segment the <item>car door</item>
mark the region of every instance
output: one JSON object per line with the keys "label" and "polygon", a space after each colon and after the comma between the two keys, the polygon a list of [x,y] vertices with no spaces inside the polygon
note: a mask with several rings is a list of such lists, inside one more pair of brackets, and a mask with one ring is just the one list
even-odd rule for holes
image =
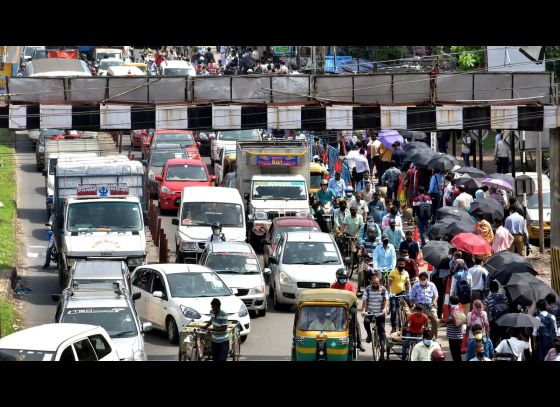
{"label": "car door", "polygon": [[78,361],[98,361],[97,355],[91,343],[87,337],[79,340],[73,343],[77,358]]}
{"label": "car door", "polygon": [[[152,317],[151,322],[158,327],[165,328],[165,319],[167,315],[168,301],[168,290],[166,286],[164,278],[160,272],[156,271],[152,271],[153,278],[151,280],[151,293],[149,301],[149,305]],[[163,298],[158,298],[153,296],[154,291],[161,291],[163,294]]]}
{"label": "car door", "polygon": [[217,162],[215,165],[214,170],[215,168],[214,174],[218,177],[218,181],[220,184],[223,179],[224,164],[225,150],[225,149],[222,148],[219,153],[219,157]]}
{"label": "car door", "polygon": [[[278,275],[280,271],[279,269],[279,265],[275,264],[269,263],[269,268],[271,269],[274,282],[273,283],[274,288],[276,289],[276,284],[277,284],[279,280],[279,276]],[[279,240],[278,244],[272,254],[272,256],[277,257],[275,258],[279,261],[281,256],[285,239],[283,235]]]}
{"label": "car door", "polygon": [[148,317],[148,300],[151,295],[150,291],[151,277],[151,269],[146,268],[142,268],[135,272],[132,281],[132,289],[133,293],[141,293],[141,298],[136,301],[134,305],[139,316],[141,320],[148,321],[152,322]]}
{"label": "car door", "polygon": [[88,336],[88,338],[93,346],[97,355],[98,360],[102,361],[107,360],[118,360],[118,356],[115,349],[112,348],[109,342],[103,335],[99,334],[95,334]]}
{"label": "car door", "polygon": [[73,347],[72,344],[68,344],[60,353],[55,359],[57,361],[62,361],[60,362],[69,361],[77,361],[77,358]]}

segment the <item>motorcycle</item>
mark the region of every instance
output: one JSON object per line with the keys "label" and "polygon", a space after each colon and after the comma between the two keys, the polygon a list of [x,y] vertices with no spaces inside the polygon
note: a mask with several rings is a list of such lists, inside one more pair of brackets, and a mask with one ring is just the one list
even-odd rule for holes
{"label": "motorcycle", "polygon": [[321,228],[322,232],[329,233],[332,231],[334,222],[334,211],[331,202],[322,202],[320,206],[319,212],[317,218],[319,225]]}
{"label": "motorcycle", "polygon": [[58,262],[58,253],[54,239],[54,232],[50,223],[46,223],[45,225],[48,226],[47,233],[48,246],[52,245],[52,248],[50,252],[50,261],[55,263],[56,265]]}

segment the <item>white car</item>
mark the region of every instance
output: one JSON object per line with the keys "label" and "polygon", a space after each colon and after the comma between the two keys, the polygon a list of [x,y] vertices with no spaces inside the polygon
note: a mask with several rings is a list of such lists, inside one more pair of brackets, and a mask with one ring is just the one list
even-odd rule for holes
{"label": "white car", "polygon": [[269,293],[275,309],[279,309],[284,304],[297,304],[298,294],[302,289],[317,288],[329,288],[336,280],[336,270],[344,267],[342,257],[332,235],[325,233],[308,231],[310,232],[289,232],[282,235],[272,255],[267,259],[272,272],[269,284],[270,286]]}
{"label": "white car", "polygon": [[250,311],[254,311],[260,316],[265,316],[267,307],[266,299],[265,284],[263,274],[270,274],[270,269],[261,270],[257,256],[252,246],[244,242],[216,242],[209,245],[205,250],[200,260],[200,264],[209,268],[216,272],[229,287],[238,289],[237,295],[243,301]]}
{"label": "white car", "polygon": [[141,299],[135,303],[140,319],[150,322],[155,328],[166,332],[170,343],[179,344],[179,332],[183,330],[186,325],[192,321],[205,322],[210,320],[211,302],[215,297],[221,301],[221,309],[228,314],[228,319],[240,321],[241,327],[241,340],[244,341],[250,332],[250,319],[247,307],[240,298],[236,296],[237,290],[230,289],[218,275],[208,268],[200,265],[174,264],[153,264],[137,267],[132,276],[133,293],[141,293]]}
{"label": "white car", "polygon": [[122,59],[116,58],[108,58],[100,60],[99,64],[99,68],[97,74],[99,76],[107,76],[109,68],[115,66],[121,66],[125,63]]}
{"label": "white car", "polygon": [[[527,207],[526,215],[527,227],[530,239],[539,239],[539,221],[538,198],[538,177],[536,172],[526,172],[525,174],[519,173],[516,174],[518,178],[524,175],[530,177],[533,182],[533,194],[527,196]],[[543,227],[545,239],[550,239],[551,204],[550,197],[550,179],[544,172],[542,175],[543,203]],[[523,197],[519,195],[518,200],[519,203],[523,204]]]}
{"label": "white car", "polygon": [[223,149],[234,152],[236,151],[236,141],[257,141],[262,140],[262,134],[261,130],[255,129],[250,130],[240,130],[220,131],[216,133],[211,133],[209,136],[210,140],[211,158],[211,165],[214,166],[214,163],[219,162],[220,156],[220,150]]}
{"label": "white car", "polygon": [[0,339],[0,361],[118,361],[119,357],[115,346],[104,328],[92,325],[67,323],[69,324],[45,324],[19,331]]}

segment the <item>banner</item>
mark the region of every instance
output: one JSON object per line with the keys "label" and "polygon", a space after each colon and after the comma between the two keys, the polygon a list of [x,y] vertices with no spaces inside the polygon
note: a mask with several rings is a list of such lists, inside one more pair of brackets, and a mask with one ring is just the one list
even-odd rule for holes
{"label": "banner", "polygon": [[298,166],[298,157],[296,156],[267,155],[256,155],[256,166],[277,166],[281,167],[292,166]]}
{"label": "banner", "polygon": [[273,54],[276,55],[293,55],[293,46],[274,46],[273,49]]}
{"label": "banner", "polygon": [[128,184],[124,183],[120,183],[118,184],[97,185],[93,184],[81,184],[77,186],[77,196],[84,197],[100,197],[123,196],[129,196],[129,189]]}

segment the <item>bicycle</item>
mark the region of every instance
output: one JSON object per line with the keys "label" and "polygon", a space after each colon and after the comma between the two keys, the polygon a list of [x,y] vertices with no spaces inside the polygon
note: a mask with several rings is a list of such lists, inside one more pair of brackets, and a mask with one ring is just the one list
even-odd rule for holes
{"label": "bicycle", "polygon": [[379,361],[382,355],[383,350],[380,341],[379,336],[377,330],[377,326],[375,317],[374,313],[369,312],[365,312],[364,318],[369,317],[371,318],[371,331],[372,333],[371,342],[373,358],[374,361]]}
{"label": "bicycle", "polygon": [[352,276],[355,268],[358,268],[357,250],[355,241],[357,237],[344,234],[340,237],[344,240],[344,262],[347,272],[349,280]]}
{"label": "bicycle", "polygon": [[[207,323],[193,321],[185,327],[181,334],[179,352],[179,361],[205,361],[212,360],[212,333],[207,328]],[[228,357],[231,357],[232,361],[238,361],[240,356],[240,330],[238,321],[230,320],[228,323],[227,331],[229,338],[229,346]]]}

